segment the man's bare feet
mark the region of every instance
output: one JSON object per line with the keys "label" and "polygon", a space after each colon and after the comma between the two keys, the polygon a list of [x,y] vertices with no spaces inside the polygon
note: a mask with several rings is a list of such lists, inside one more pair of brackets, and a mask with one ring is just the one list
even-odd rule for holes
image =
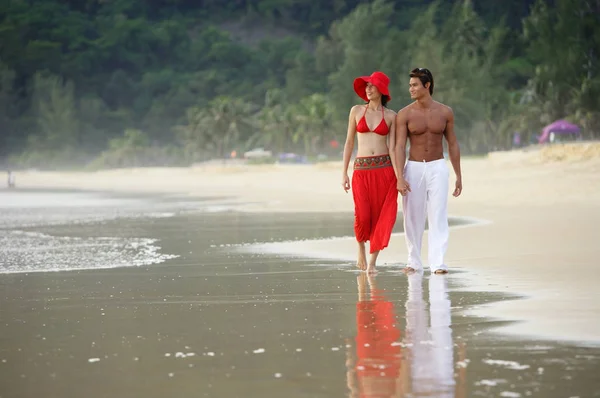
{"label": "man's bare feet", "polygon": [[363,271],[367,269],[367,262],[366,257],[365,242],[358,242],[358,248],[359,246],[357,264],[357,268]]}
{"label": "man's bare feet", "polygon": [[409,266],[406,266],[402,271],[406,274],[412,274],[418,271],[414,268]]}
{"label": "man's bare feet", "polygon": [[443,269],[439,269],[435,271],[434,270],[434,274],[440,275],[444,274],[448,274],[448,270]]}

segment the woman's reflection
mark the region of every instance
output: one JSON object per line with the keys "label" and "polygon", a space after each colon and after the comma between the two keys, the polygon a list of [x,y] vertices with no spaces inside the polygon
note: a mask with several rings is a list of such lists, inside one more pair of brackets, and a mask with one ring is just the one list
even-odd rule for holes
{"label": "woman's reflection", "polygon": [[401,333],[396,324],[396,317],[392,302],[386,300],[383,292],[377,288],[375,276],[362,273],[358,277],[358,300],[356,307],[357,332],[356,337],[356,356],[355,360],[348,349],[347,367],[348,371],[348,385],[351,397],[394,397],[400,386],[401,354],[400,339]]}
{"label": "woman's reflection", "polygon": [[[464,397],[463,383],[455,390],[452,329],[451,324],[450,302],[447,289],[447,277],[443,275],[431,275],[428,283],[430,307],[428,312],[423,296],[423,273],[408,274],[408,296],[405,304],[406,316],[406,332],[403,340],[402,349],[399,342],[401,333],[397,324],[392,302],[386,300],[383,292],[377,288],[376,277],[362,274],[358,278],[358,287],[356,352],[354,357],[352,350],[347,350],[347,379],[350,397],[402,397],[413,396],[449,398],[454,397]],[[464,372],[459,372],[459,380],[464,378]]]}

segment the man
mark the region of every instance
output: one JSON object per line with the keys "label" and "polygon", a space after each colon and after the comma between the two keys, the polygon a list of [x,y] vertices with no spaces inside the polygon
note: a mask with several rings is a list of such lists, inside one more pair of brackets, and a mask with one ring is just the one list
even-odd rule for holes
{"label": "man", "polygon": [[8,180],[7,182],[8,188],[14,188],[15,186],[15,177],[11,170],[8,170]]}
{"label": "man", "polygon": [[[462,190],[462,182],[460,166],[460,151],[454,130],[454,116],[451,108],[432,99],[434,88],[434,80],[430,70],[422,68],[416,68],[410,72],[409,91],[414,102],[399,111],[396,117],[396,155],[398,167],[397,188],[402,195],[405,236],[408,252],[407,272],[421,271],[423,267],[421,259],[421,247],[426,218],[429,226],[428,241],[428,260],[432,273],[443,274],[448,272],[447,265],[443,262],[448,242],[447,200],[449,171],[443,155],[443,136],[447,140],[450,159],[456,176],[456,181],[453,196],[458,197]],[[410,144],[408,161],[403,170],[406,158],[406,145],[407,137]]]}

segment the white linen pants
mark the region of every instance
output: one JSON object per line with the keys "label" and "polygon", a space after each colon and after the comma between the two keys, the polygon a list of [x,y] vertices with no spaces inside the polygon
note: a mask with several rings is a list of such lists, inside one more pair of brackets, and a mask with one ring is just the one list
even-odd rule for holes
{"label": "white linen pants", "polygon": [[447,249],[449,235],[447,211],[449,169],[444,158],[429,162],[407,161],[404,170],[405,180],[409,183],[411,191],[403,198],[403,212],[405,236],[408,252],[407,266],[420,271],[423,267],[421,256],[422,238],[425,228],[426,219],[428,223],[428,260],[431,272],[442,269],[446,270],[447,266],[444,262],[444,257]]}

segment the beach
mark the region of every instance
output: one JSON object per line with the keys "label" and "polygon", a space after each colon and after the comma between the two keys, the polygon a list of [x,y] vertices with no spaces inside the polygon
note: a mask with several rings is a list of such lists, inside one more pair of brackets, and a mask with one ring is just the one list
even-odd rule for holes
{"label": "beach", "polygon": [[[450,277],[464,284],[464,290],[504,292],[520,298],[473,308],[473,314],[517,322],[497,329],[498,332],[596,345],[600,340],[600,293],[596,288],[600,280],[598,272],[600,216],[600,143],[580,143],[494,153],[484,157],[463,157],[463,194],[458,198],[449,197],[449,213],[451,217],[464,217],[474,223],[451,229],[447,261],[451,271]],[[223,206],[246,212],[327,212],[353,212],[352,196],[341,189],[341,161],[308,165],[246,165],[210,164],[184,168],[148,168],[109,170],[94,172],[50,172],[24,171],[17,174],[17,183],[24,188],[64,188],[135,193],[166,193],[213,199]],[[268,246],[268,250],[296,257],[323,258],[352,262],[355,258],[355,244],[350,228],[347,236],[330,240],[306,240],[281,242]],[[402,233],[396,233],[379,258],[382,269],[390,264],[402,264],[407,257]],[[452,188],[455,177],[451,171],[450,182]]]}
{"label": "beach", "polygon": [[298,165],[203,164],[188,168],[129,169],[94,172],[17,172],[17,189],[0,192],[0,398],[85,396],[90,398],[119,397],[207,396],[318,397],[367,395],[440,397],[497,396],[584,397],[600,393],[596,375],[600,360],[596,264],[598,212],[598,158],[580,146],[567,159],[539,150],[516,151],[463,160],[464,194],[450,200],[451,239],[448,253],[449,275],[404,274],[405,249],[401,211],[389,246],[381,255],[378,275],[369,277],[355,269],[352,198],[341,189],[341,162]]}

